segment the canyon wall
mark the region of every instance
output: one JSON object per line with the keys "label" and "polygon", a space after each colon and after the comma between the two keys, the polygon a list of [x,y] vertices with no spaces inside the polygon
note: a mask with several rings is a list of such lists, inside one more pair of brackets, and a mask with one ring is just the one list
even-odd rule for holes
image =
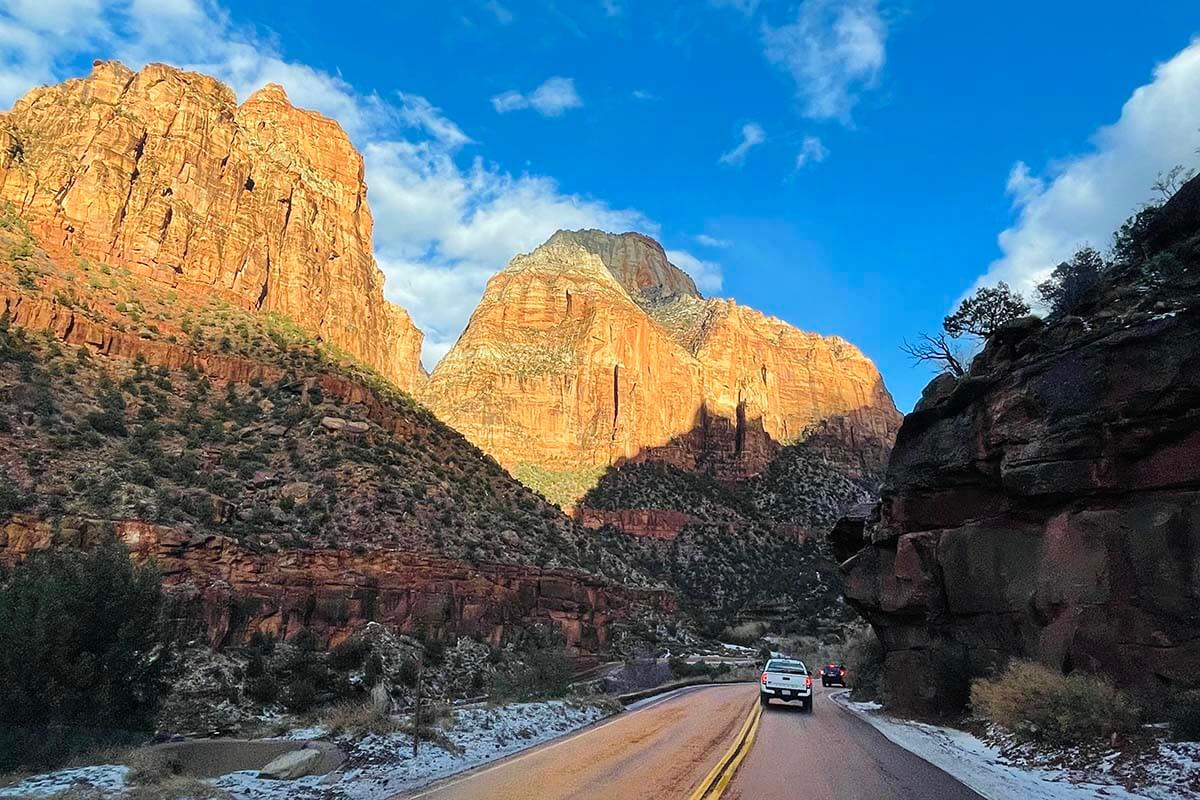
{"label": "canyon wall", "polygon": [[175,288],[183,302],[202,306],[212,293],[246,308],[282,314],[412,392],[425,380],[420,361],[421,335],[404,309],[383,300],[383,276],[372,255],[372,219],[367,205],[363,161],[337,122],[290,105],[282,87],[269,84],[239,105],[231,89],[210,77],[154,63],[136,73],[115,62],[96,62],[89,77],[31,91],[0,117],[0,204],[9,203],[52,255],[66,259],[82,256]]}
{"label": "canyon wall", "polygon": [[394,550],[314,549],[261,552],[250,550],[231,538],[190,532],[138,521],[104,522],[66,519],[57,526],[20,514],[0,525],[0,563],[9,564],[52,546],[83,548],[113,540],[125,543],[136,562],[152,562],[161,572],[180,637],[204,637],[214,648],[247,643],[256,632],[284,640],[304,629],[311,631],[332,646],[361,630],[367,621],[378,621],[400,632],[447,640],[461,635],[484,639],[499,648],[516,629],[538,624],[554,627],[564,635],[568,654],[585,659],[607,649],[614,626],[638,610],[674,611],[671,593],[622,589],[577,572],[505,564],[473,563]]}
{"label": "canyon wall", "polygon": [[491,280],[461,339],[435,369],[423,398],[438,415],[511,469],[525,463],[556,471],[588,470],[635,460],[657,460],[731,481],[759,473],[784,445],[817,433],[834,437],[860,457],[851,470],[880,469],[901,418],[874,365],[844,339],[809,334],[731,301],[703,299],[688,276],[669,262],[659,243],[639,234],[607,234],[596,231],[560,231],[534,252],[518,256]]}
{"label": "canyon wall", "polygon": [[1070,316],[1016,320],[993,335],[964,378],[935,378],[900,429],[878,507],[861,509],[838,524],[831,537],[844,563],[845,595],[874,625],[885,650],[885,682],[890,701],[902,710],[933,714],[963,707],[971,677],[989,673],[1014,657],[1032,658],[1062,671],[1082,670],[1110,675],[1120,686],[1151,697],[1196,685],[1200,655],[1200,303],[1200,203],[1183,207],[1200,196],[1200,183],[1192,183],[1158,217],[1176,228],[1175,238],[1111,268],[1094,302]]}

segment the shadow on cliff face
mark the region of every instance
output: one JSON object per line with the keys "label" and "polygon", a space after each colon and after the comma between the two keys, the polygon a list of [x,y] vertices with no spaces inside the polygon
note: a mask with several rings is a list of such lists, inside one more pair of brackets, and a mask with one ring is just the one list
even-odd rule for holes
{"label": "shadow on cliff face", "polygon": [[669,464],[728,484],[761,475],[786,447],[801,446],[820,453],[846,475],[869,480],[882,473],[896,433],[895,429],[872,431],[864,421],[865,413],[871,409],[866,406],[843,413],[829,415],[811,424],[792,440],[780,442],[766,430],[762,416],[750,417],[742,403],[732,418],[713,411],[704,403],[696,410],[691,429],[673,437],[665,444],[646,446],[633,456],[617,459],[613,465],[616,469],[628,463],[659,462]]}
{"label": "shadow on cliff face", "polygon": [[898,711],[921,714],[954,713],[965,706],[971,678],[992,673],[1011,658],[1031,658],[1063,672],[1078,670],[1106,675],[1153,707],[1200,680],[1200,440],[1200,181],[1193,180],[1159,211],[1086,300],[1071,313],[1017,320],[995,332],[964,378],[935,378],[900,430],[878,507],[861,509],[838,524],[830,539],[843,568],[846,598],[871,621],[885,649],[885,696]]}
{"label": "shadow on cliff face", "polygon": [[[834,634],[848,621],[850,613],[839,597],[835,564],[821,536],[848,506],[875,498],[888,443],[874,439],[864,443],[844,418],[830,418],[800,441],[785,445],[770,440],[758,420],[732,421],[702,413],[696,430],[664,447],[650,448],[607,469],[574,509],[575,516],[589,528],[617,527],[633,537],[643,549],[642,566],[679,592],[681,606],[712,636],[745,621],[766,622],[779,633]],[[747,477],[735,477],[748,461],[770,452],[764,468]],[[799,617],[794,610],[802,606],[815,612]]]}

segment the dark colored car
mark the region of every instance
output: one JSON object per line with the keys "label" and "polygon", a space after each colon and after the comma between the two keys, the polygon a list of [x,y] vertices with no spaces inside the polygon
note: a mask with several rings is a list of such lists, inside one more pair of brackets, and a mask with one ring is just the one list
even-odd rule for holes
{"label": "dark colored car", "polygon": [[847,670],[839,664],[828,664],[822,668],[821,675],[822,685],[826,687],[831,685],[835,685],[843,687],[847,687],[846,678]]}

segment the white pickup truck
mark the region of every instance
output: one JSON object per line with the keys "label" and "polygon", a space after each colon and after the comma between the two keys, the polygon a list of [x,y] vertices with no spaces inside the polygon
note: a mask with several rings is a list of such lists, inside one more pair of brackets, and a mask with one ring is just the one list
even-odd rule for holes
{"label": "white pickup truck", "polygon": [[801,701],[803,711],[808,712],[812,711],[813,695],[813,682],[805,664],[800,660],[780,658],[771,658],[767,663],[761,676],[760,689],[760,704],[767,706],[771,698],[787,701]]}

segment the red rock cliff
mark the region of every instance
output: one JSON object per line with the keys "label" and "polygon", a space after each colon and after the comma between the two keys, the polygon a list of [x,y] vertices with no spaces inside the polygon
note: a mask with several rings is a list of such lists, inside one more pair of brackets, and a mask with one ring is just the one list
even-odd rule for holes
{"label": "red rock cliff", "polygon": [[182,299],[203,302],[212,291],[247,308],[283,313],[410,391],[425,379],[419,361],[422,336],[404,310],[382,299],[383,277],[372,256],[372,219],[367,205],[362,160],[337,122],[290,105],[282,88],[270,84],[238,105],[231,89],[212,78],[155,63],[136,73],[115,62],[97,62],[89,77],[31,91],[0,117],[0,202],[10,202],[47,247],[130,269],[134,273],[178,288]]}
{"label": "red rock cliff", "polygon": [[509,467],[527,463],[554,470],[592,469],[624,461],[650,458],[732,479],[757,474],[774,456],[781,445],[820,430],[869,455],[872,467],[882,465],[900,418],[875,366],[851,345],[838,338],[809,334],[730,301],[702,299],[687,275],[669,263],[660,245],[643,235],[561,231],[532,253],[519,256],[491,280],[465,332],[433,373],[424,398],[439,416]]}
{"label": "red rock cliff", "polygon": [[[125,544],[137,561],[153,560],[162,575],[182,636],[202,635],[214,647],[247,642],[257,632],[284,639],[309,629],[333,646],[374,620],[406,633],[420,633],[444,639],[469,634],[501,647],[516,628],[537,624],[552,625],[563,633],[569,654],[578,657],[592,656],[608,648],[613,625],[627,619],[637,608],[674,611],[674,598],[670,593],[621,589],[576,572],[504,564],[472,563],[394,550],[309,549],[255,553],[229,537],[193,533],[138,521],[115,522],[115,538]],[[67,519],[56,533],[49,524],[24,515],[0,524],[0,563],[11,563],[50,546],[87,547],[114,537],[107,524]]]}
{"label": "red rock cliff", "polygon": [[1011,657],[1032,658],[1053,668],[1105,673],[1125,688],[1148,694],[1197,686],[1200,662],[1200,351],[1199,281],[1200,181],[1194,181],[1160,212],[1149,232],[1167,241],[1181,229],[1183,241],[1162,252],[1111,268],[1094,305],[1045,325],[1030,317],[997,331],[962,380],[941,376],[931,383],[913,413],[906,416],[891,457],[880,505],[840,522],[831,537],[844,559],[845,597],[871,620],[885,648],[885,684],[895,706],[920,713],[955,711],[966,702],[969,678],[990,672]]}

